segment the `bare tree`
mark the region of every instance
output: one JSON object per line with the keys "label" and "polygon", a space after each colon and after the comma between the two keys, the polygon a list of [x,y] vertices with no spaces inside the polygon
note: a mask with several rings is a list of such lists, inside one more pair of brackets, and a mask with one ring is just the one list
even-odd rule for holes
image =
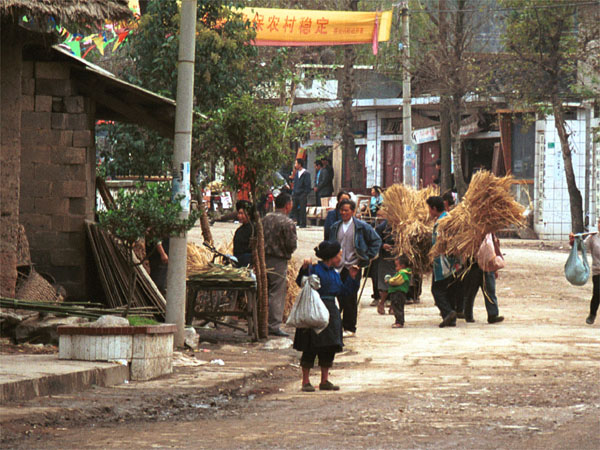
{"label": "bare tree", "polygon": [[427,0],[419,0],[416,4],[427,16],[429,20],[423,23],[424,28],[421,32],[418,52],[413,53],[413,62],[412,66],[419,76],[426,78],[430,88],[440,96],[441,146],[442,174],[442,189],[450,188],[450,147],[454,161],[454,174],[457,191],[461,197],[467,189],[461,161],[462,145],[460,133],[461,117],[465,111],[464,101],[467,94],[477,92],[488,78],[487,66],[480,64],[481,54],[488,51],[482,30],[491,23],[492,3],[483,4],[475,0],[441,0],[434,2]]}
{"label": "bare tree", "polygon": [[576,183],[572,160],[572,147],[569,141],[570,132],[565,122],[565,100],[581,100],[587,97],[595,97],[598,101],[598,92],[587,91],[577,78],[583,73],[577,69],[583,61],[596,65],[599,61],[600,15],[600,5],[581,0],[503,0],[502,4],[508,9],[506,31],[504,38],[507,50],[512,58],[507,67],[511,81],[511,90],[507,93],[515,102],[535,107],[539,114],[551,113],[558,133],[562,151],[567,186],[569,194],[572,229],[576,232],[584,231],[582,195]]}

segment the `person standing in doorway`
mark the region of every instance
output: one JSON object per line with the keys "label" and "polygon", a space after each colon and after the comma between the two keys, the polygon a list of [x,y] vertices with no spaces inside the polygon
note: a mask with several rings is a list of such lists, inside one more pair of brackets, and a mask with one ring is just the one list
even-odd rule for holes
{"label": "person standing in doorway", "polygon": [[322,196],[332,196],[334,191],[333,183],[334,181],[334,171],[331,160],[327,158],[322,158],[321,161],[323,166],[324,172],[324,179],[325,189],[324,189],[327,194]]}
{"label": "person standing in doorway", "polygon": [[[377,256],[382,244],[381,239],[370,225],[354,217],[356,206],[355,202],[351,200],[342,200],[339,209],[341,220],[332,225],[330,236],[330,241],[339,243],[342,250],[342,258],[336,269],[340,274],[343,283],[349,275],[351,266],[367,267],[371,260]],[[338,297],[342,314],[342,321],[345,337],[352,337],[356,334],[358,300],[356,292],[352,294]]]}
{"label": "person standing in doorway", "polygon": [[320,206],[320,193],[318,189],[319,182],[321,177],[324,172],[323,169],[322,164],[320,161],[316,161],[314,165],[315,171],[315,181],[313,191],[314,189],[315,194],[315,198],[316,206]]}
{"label": "person standing in doorway", "polygon": [[289,336],[286,332],[280,329],[282,322],[287,286],[287,265],[297,247],[297,239],[296,228],[293,222],[288,216],[292,208],[293,203],[289,194],[283,193],[275,198],[275,212],[269,213],[263,219],[266,265],[268,270],[267,274],[268,288],[268,330],[270,335],[281,336]]}
{"label": "person standing in doorway", "polygon": [[293,203],[293,207],[290,218],[295,219],[299,228],[306,228],[306,215],[307,197],[311,190],[311,182],[310,173],[305,168],[305,163],[303,159],[300,158],[296,160],[295,167],[295,175],[293,181],[293,189],[292,193]]}
{"label": "person standing in doorway", "polygon": [[316,183],[316,190],[318,198],[317,201],[317,206],[321,206],[320,201],[321,198],[328,197],[332,196],[333,192],[333,173],[331,168],[329,167],[326,159],[322,159],[321,162],[322,168],[320,172],[318,181]]}

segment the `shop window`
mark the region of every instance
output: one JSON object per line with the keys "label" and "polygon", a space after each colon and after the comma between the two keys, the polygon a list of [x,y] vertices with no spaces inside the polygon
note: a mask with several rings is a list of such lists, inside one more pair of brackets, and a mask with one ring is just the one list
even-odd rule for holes
{"label": "shop window", "polygon": [[365,138],[367,137],[367,121],[365,120],[363,121],[355,121],[353,125],[353,131],[354,137],[358,139]]}
{"label": "shop window", "polygon": [[386,118],[382,120],[382,135],[395,135],[402,134],[402,118]]}

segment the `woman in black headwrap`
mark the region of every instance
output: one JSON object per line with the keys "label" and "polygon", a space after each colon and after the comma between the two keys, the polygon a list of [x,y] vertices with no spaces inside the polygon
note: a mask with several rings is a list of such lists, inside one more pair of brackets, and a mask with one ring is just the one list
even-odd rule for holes
{"label": "woman in black headwrap", "polygon": [[356,277],[360,268],[354,266],[350,270],[350,276],[342,283],[339,273],[335,271],[335,267],[340,263],[342,255],[341,245],[337,242],[322,241],[315,249],[316,256],[322,260],[315,264],[311,264],[310,258],[306,258],[295,282],[300,285],[303,276],[315,275],[319,277],[321,287],[317,290],[323,302],[329,311],[330,317],[328,327],[318,334],[313,329],[303,328],[296,329],[294,341],[294,348],[303,352],[300,361],[302,369],[302,391],[309,392],[315,391],[309,380],[310,369],[314,366],[315,359],[318,355],[321,369],[321,380],[319,390],[339,390],[339,386],[334,385],[328,380],[329,370],[333,363],[335,353],[342,351],[343,346],[341,317],[335,297],[341,295],[350,295],[358,291],[360,281]]}

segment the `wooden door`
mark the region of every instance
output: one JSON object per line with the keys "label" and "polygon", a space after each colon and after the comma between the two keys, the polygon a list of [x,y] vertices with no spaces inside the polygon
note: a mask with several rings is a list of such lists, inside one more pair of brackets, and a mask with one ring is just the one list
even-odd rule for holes
{"label": "wooden door", "polygon": [[440,141],[432,141],[424,144],[420,144],[420,172],[419,176],[422,183],[423,187],[430,186],[433,182],[433,177],[438,177],[438,172],[435,167],[435,163],[440,157]]}
{"label": "wooden door", "polygon": [[384,175],[383,180],[383,187],[388,187],[394,184],[399,184],[403,182],[403,145],[402,141],[383,141],[383,150],[384,166],[383,171]]}

